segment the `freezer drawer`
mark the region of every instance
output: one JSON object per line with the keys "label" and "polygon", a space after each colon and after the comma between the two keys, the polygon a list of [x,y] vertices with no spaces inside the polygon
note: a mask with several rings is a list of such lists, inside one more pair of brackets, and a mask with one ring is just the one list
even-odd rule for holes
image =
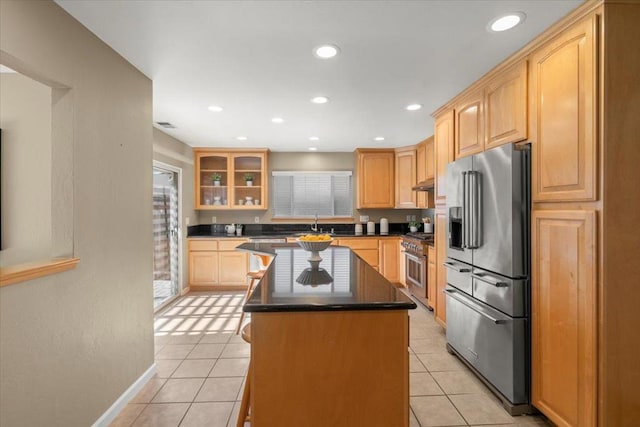
{"label": "freezer drawer", "polygon": [[444,263],[447,270],[447,284],[448,284],[472,296],[472,280],[471,273],[473,269],[472,266],[455,260],[448,257]]}
{"label": "freezer drawer", "polygon": [[446,304],[447,316],[447,342],[514,405],[528,403],[528,384],[526,364],[526,320],[519,318],[515,319],[497,311],[449,286],[445,291],[447,296]]}
{"label": "freezer drawer", "polygon": [[513,317],[523,317],[527,315],[526,304],[526,295],[528,295],[528,279],[512,279],[480,269],[474,268],[471,275],[473,284],[473,297]]}

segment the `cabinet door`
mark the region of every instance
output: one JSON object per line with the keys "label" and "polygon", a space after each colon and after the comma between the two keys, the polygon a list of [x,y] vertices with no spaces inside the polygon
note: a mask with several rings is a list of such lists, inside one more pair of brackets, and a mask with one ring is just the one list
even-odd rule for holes
{"label": "cabinet door", "polygon": [[435,165],[434,142],[434,138],[432,137],[426,141],[425,148],[425,166],[426,168],[425,179],[433,179],[435,176]]}
{"label": "cabinet door", "polygon": [[438,205],[446,203],[446,186],[445,181],[447,164],[453,160],[454,136],[454,112],[452,110],[437,117],[435,121],[434,130],[435,166],[435,203]]}
{"label": "cabinet door", "polygon": [[[424,141],[417,146],[416,151],[416,181],[419,182],[426,180],[426,142]],[[419,191],[416,194],[416,202],[418,208],[427,208],[426,193],[427,192]]]}
{"label": "cabinet door", "polygon": [[232,198],[229,204],[235,209],[265,209],[268,207],[267,192],[267,184],[268,180],[266,168],[266,153],[238,153],[231,156],[231,161],[233,169]]}
{"label": "cabinet door", "polygon": [[411,189],[416,185],[416,150],[408,150],[395,153],[395,193],[396,197],[395,208],[407,208],[409,209],[417,207],[417,193]]}
{"label": "cabinet door", "polygon": [[446,306],[444,290],[446,287],[446,271],[444,265],[446,257],[447,238],[446,233],[446,215],[444,211],[440,211],[435,213],[435,231],[436,253],[436,272],[435,319],[444,327],[446,327]]}
{"label": "cabinet door", "polygon": [[358,209],[365,208],[392,208],[395,206],[394,159],[394,151],[382,151],[366,152],[358,151],[358,170],[357,174],[358,184]]}
{"label": "cabinet door", "polygon": [[223,285],[246,285],[248,281],[246,277],[249,269],[248,260],[248,254],[244,252],[232,251],[224,251],[218,253],[219,267],[219,280],[218,284]]}
{"label": "cabinet door", "polygon": [[596,425],[596,318],[597,314],[595,300],[596,272],[596,236],[595,215],[594,211],[557,211],[539,210],[532,213],[532,403],[557,425],[586,427]]}
{"label": "cabinet door", "polygon": [[434,311],[436,310],[437,294],[437,280],[436,257],[436,252],[435,248],[430,247],[428,250],[427,281],[428,293],[427,297],[429,305]]}
{"label": "cabinet door", "polygon": [[218,256],[217,252],[209,251],[195,251],[189,253],[189,284],[197,286],[200,285],[214,285],[218,284]]}
{"label": "cabinet door", "polygon": [[530,129],[533,146],[532,167],[532,195],[534,201],[563,201],[596,200],[596,185],[597,91],[596,85],[597,61],[595,34],[596,16],[577,24],[531,55],[531,88]]}
{"label": "cabinet door", "polygon": [[526,140],[527,134],[527,61],[523,61],[502,72],[488,84],[485,90],[486,145],[486,149],[504,144]]}
{"label": "cabinet door", "polygon": [[194,150],[195,158],[195,209],[220,209],[229,207],[230,187],[230,182],[233,178],[231,173],[229,173],[229,153],[201,151]]}
{"label": "cabinet door", "polygon": [[394,283],[400,282],[399,256],[399,239],[379,239],[379,262],[380,272],[384,275],[386,279]]}
{"label": "cabinet door", "polygon": [[479,90],[471,93],[457,104],[455,108],[455,159],[462,157],[478,153],[484,151],[484,121],[483,92]]}
{"label": "cabinet door", "polygon": [[377,248],[375,249],[352,249],[354,253],[355,253],[372,267],[379,271],[379,253]]}

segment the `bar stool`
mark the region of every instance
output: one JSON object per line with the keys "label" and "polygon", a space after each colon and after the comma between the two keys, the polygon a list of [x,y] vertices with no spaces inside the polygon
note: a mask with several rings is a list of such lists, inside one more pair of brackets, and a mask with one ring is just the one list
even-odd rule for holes
{"label": "bar stool", "polygon": [[[250,360],[245,380],[245,385],[242,398],[238,416],[237,423],[236,427],[244,427],[246,421],[250,421],[249,411],[250,407],[251,377],[252,365]],[[251,321],[242,328],[241,336],[247,343],[251,343]]]}
{"label": "bar stool", "polygon": [[[243,304],[244,305],[250,297],[254,289],[257,282],[263,277],[267,267],[271,261],[272,257],[265,255],[260,255],[254,254],[260,261],[260,266],[258,271],[251,271],[247,274],[247,278],[250,279],[246,294],[244,299]],[[242,311],[238,325],[236,329],[236,334],[239,334],[245,315],[244,311]]]}

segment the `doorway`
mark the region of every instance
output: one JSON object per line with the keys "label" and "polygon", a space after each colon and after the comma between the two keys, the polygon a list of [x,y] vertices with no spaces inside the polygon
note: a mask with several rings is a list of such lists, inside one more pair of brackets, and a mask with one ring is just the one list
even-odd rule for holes
{"label": "doorway", "polygon": [[153,221],[154,253],[153,288],[154,310],[158,310],[175,298],[180,292],[181,275],[180,214],[181,169],[154,161],[153,172]]}

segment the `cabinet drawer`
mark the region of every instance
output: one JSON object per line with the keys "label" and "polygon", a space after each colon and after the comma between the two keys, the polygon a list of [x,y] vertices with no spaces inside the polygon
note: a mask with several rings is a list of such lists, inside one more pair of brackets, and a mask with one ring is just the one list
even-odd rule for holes
{"label": "cabinet drawer", "polygon": [[224,239],[226,240],[222,240],[218,241],[218,250],[221,251],[226,251],[235,250],[236,247],[243,243],[249,242],[248,241],[248,239]]}
{"label": "cabinet drawer", "polygon": [[218,251],[218,242],[214,240],[206,240],[189,240],[188,245],[189,251]]}
{"label": "cabinet drawer", "polygon": [[355,238],[339,239],[339,246],[346,246],[352,249],[375,249],[377,252],[378,246],[378,239],[365,237],[363,238]]}

